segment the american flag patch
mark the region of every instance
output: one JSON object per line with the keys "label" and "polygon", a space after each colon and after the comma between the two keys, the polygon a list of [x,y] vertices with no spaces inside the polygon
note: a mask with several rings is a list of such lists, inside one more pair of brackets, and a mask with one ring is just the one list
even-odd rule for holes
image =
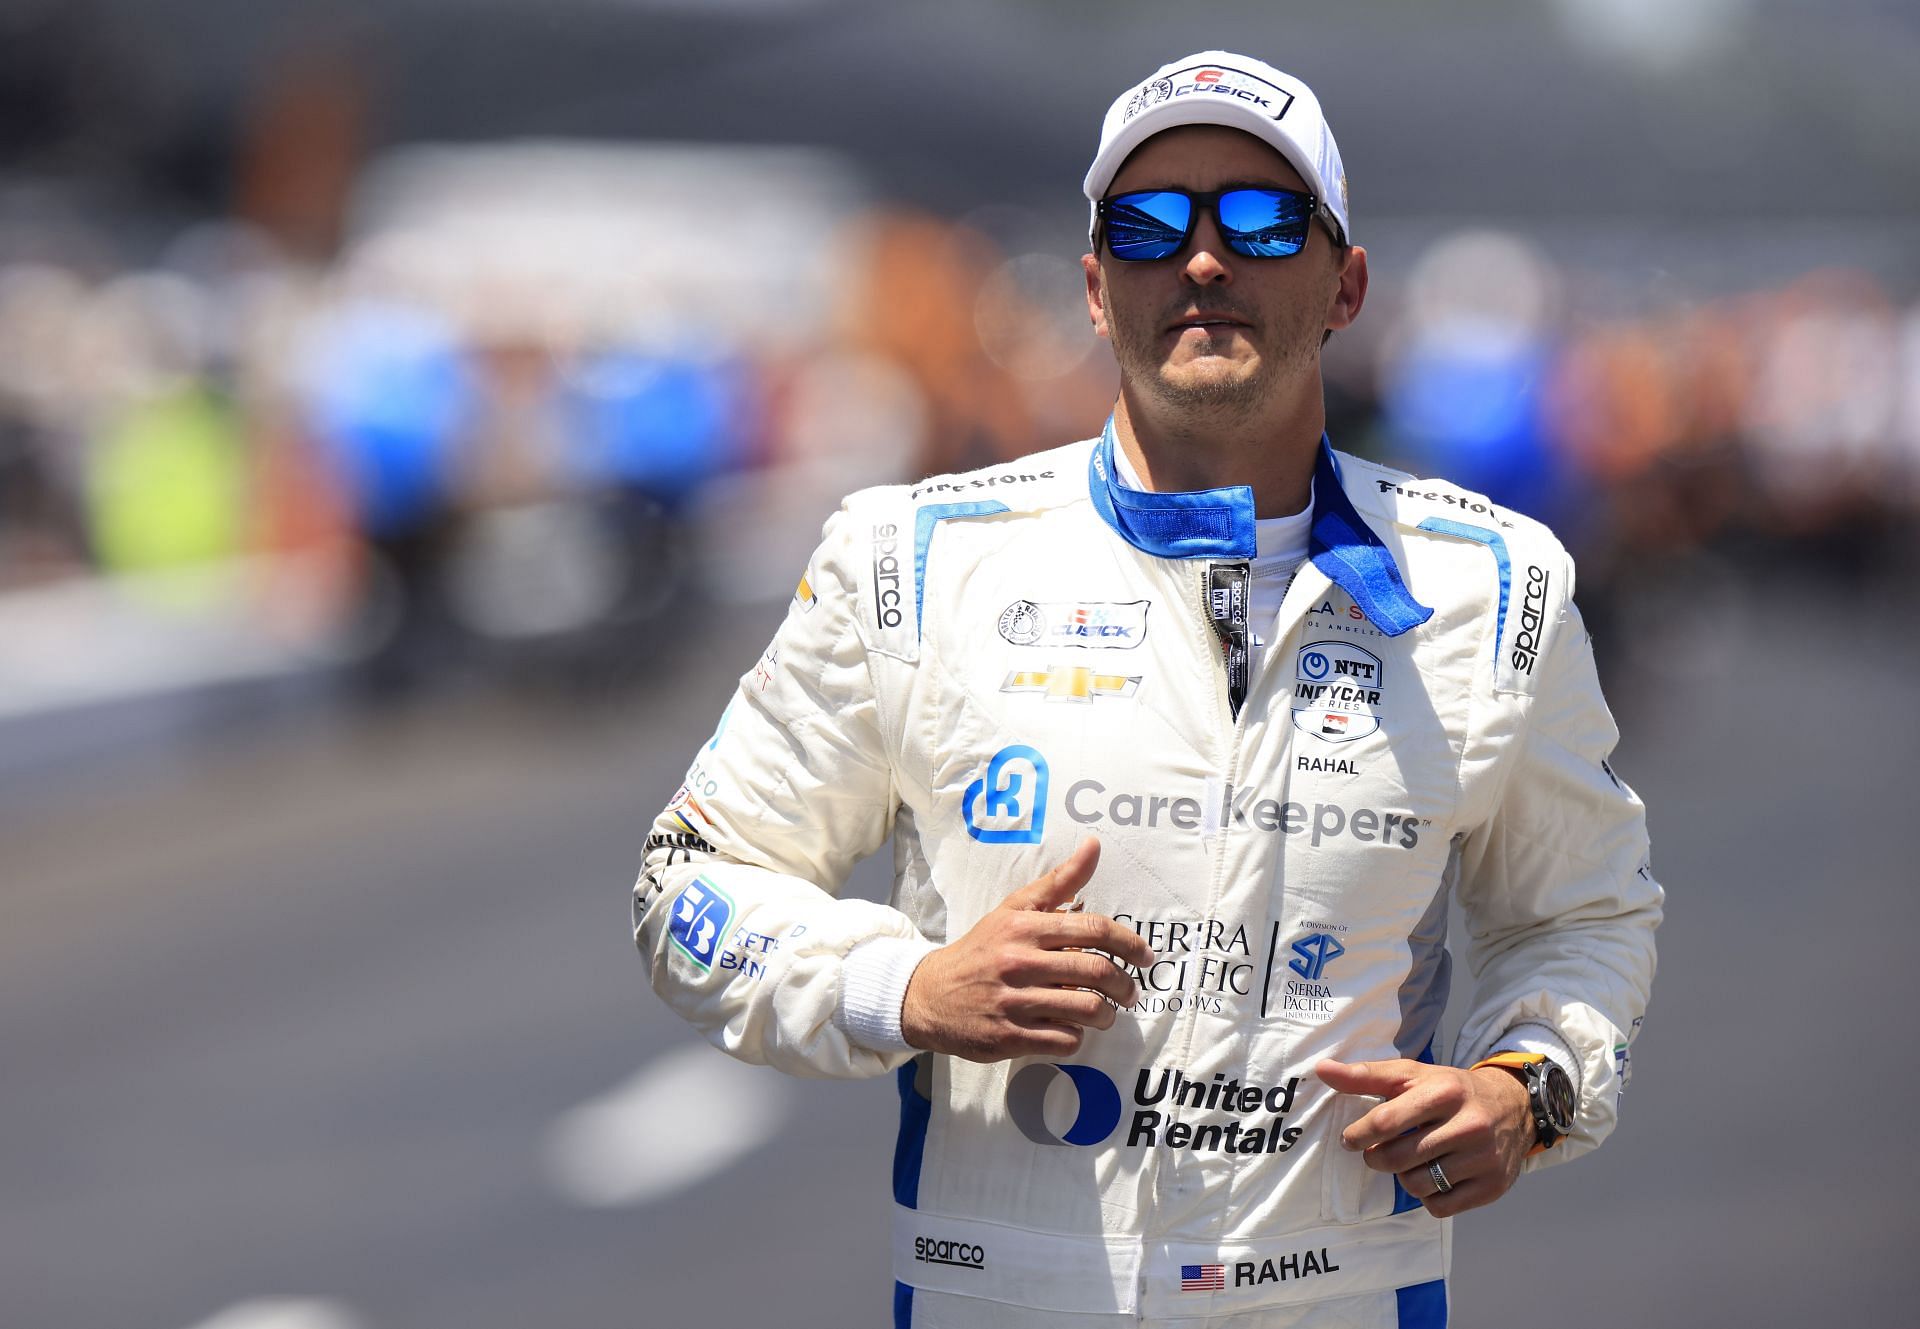
{"label": "american flag patch", "polygon": [[1224,1264],[1212,1264],[1190,1265],[1182,1264],[1181,1269],[1181,1291],[1221,1291],[1225,1288]]}

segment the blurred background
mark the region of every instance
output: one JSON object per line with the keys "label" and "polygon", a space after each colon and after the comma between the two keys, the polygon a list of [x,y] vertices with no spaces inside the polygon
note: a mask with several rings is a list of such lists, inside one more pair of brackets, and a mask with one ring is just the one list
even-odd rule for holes
{"label": "blurred background", "polygon": [[[1260,54],[1314,84],[1340,137],[1374,285],[1362,321],[1327,348],[1330,429],[1337,446],[1475,487],[1557,526],[1581,560],[1580,595],[1625,736],[1614,766],[1646,796],[1669,906],[1659,986],[1614,1144],[1456,1225],[1455,1319],[1465,1325],[1912,1323],[1920,1166],[1887,1124],[1915,1092],[1913,766],[1920,753],[1920,103],[1920,19],[1905,0],[1661,0],[1168,7],[1122,0],[940,5],[789,0],[369,0],[0,0],[0,1169],[0,1324],[10,1329],[352,1329],[886,1323],[891,1084],[790,1083],[706,1051],[653,999],[625,928],[644,829],[776,622],[825,516],[846,490],[1009,458],[1098,431],[1117,382],[1081,304],[1082,178],[1107,101],[1167,58],[1216,44]],[[885,869],[869,862],[849,889],[884,896]]]}

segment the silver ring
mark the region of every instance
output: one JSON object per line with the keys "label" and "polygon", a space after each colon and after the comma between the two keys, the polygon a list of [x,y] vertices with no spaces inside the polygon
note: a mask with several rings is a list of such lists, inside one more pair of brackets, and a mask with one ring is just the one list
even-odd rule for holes
{"label": "silver ring", "polygon": [[1437,1158],[1428,1164],[1429,1174],[1437,1189],[1437,1193],[1444,1194],[1450,1192],[1454,1187],[1444,1173]]}

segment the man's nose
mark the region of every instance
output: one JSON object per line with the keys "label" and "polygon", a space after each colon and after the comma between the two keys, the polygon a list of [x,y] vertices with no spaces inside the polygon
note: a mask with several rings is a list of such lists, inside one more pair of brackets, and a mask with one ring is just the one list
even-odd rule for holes
{"label": "man's nose", "polygon": [[1196,285],[1227,284],[1234,280],[1229,261],[1230,254],[1220,233],[1211,209],[1206,209],[1197,220],[1181,270],[1184,279]]}

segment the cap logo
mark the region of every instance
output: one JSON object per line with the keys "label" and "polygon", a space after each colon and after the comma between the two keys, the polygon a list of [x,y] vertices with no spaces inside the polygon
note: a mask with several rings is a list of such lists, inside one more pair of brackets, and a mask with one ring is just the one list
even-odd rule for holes
{"label": "cap logo", "polygon": [[1173,94],[1173,84],[1171,80],[1162,78],[1150,81],[1143,85],[1127,105],[1123,114],[1123,122],[1131,119],[1136,115],[1150,106],[1169,99]]}
{"label": "cap logo", "polygon": [[1122,123],[1129,121],[1138,114],[1170,99],[1193,95],[1211,94],[1231,96],[1267,113],[1275,121],[1282,120],[1295,101],[1295,94],[1268,80],[1238,68],[1215,66],[1196,66],[1174,72],[1171,77],[1152,80],[1142,86],[1123,110]]}

